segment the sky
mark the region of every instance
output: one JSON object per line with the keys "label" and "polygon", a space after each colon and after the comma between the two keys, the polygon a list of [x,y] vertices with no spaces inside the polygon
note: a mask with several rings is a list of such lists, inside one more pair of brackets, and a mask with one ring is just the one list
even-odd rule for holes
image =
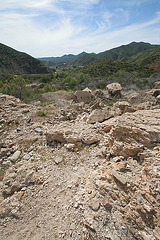
{"label": "sky", "polygon": [[78,54],[84,51],[89,53],[92,52],[99,53],[110,49],[116,47],[127,44],[134,41],[139,42],[148,42],[154,44],[160,44],[160,0],[0,0],[0,42],[13,48],[19,51],[25,52],[34,57],[52,57],[61,56],[65,54]]}

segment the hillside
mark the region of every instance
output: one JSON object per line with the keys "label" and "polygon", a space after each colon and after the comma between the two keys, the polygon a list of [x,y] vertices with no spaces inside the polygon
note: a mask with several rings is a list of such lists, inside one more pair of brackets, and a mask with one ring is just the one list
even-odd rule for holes
{"label": "hillside", "polygon": [[128,59],[128,63],[132,63],[137,64],[142,66],[146,66],[152,68],[154,68],[156,70],[160,70],[160,47],[151,49],[144,51],[141,52],[133,56]]}
{"label": "hillside", "polygon": [[[57,64],[55,67],[56,72],[49,74],[42,74],[42,70],[48,70],[41,62],[24,53],[20,53],[6,46],[1,45],[1,51],[6,49],[1,56],[2,60],[0,66],[1,73],[25,73],[18,78],[13,76],[7,75],[1,76],[0,83],[0,89],[2,93],[12,95],[19,98],[25,102],[31,102],[40,99],[43,93],[59,90],[76,90],[88,87],[93,90],[97,88],[101,89],[105,89],[106,85],[113,82],[118,82],[126,89],[141,89],[152,88],[157,80],[158,82],[160,71],[160,47],[156,47],[159,45],[154,45],[142,43],[131,43],[131,44],[117,48],[120,56],[120,48],[121,50],[121,55],[125,56],[126,61],[118,60],[97,59],[98,54],[85,54],[79,58],[81,61],[81,65],[74,66],[72,61],[70,64]],[[126,57],[140,50],[142,51],[137,54],[130,57]],[[41,74],[25,74],[28,73],[37,73],[37,68]],[[146,50],[141,50],[150,47],[151,49]],[[39,66],[44,67],[39,69],[36,64]],[[92,59],[92,63],[88,64],[91,61]]]}
{"label": "hillside", "polygon": [[105,60],[103,59],[110,60],[119,60],[126,61],[131,57],[141,52],[144,52],[145,50],[154,49],[159,47],[159,45],[153,45],[149,43],[139,42],[140,43],[134,42],[131,43],[127,45],[123,45],[119,47],[115,48],[102,52],[98,54],[86,54],[80,57],[75,61],[73,63],[74,65],[79,66],[83,65],[83,66],[98,60]]}
{"label": "hillside", "polygon": [[[87,87],[94,89],[96,88],[105,89],[106,85],[112,82],[119,82],[125,88],[133,88],[133,86],[140,89],[153,87],[154,82],[157,81],[157,78],[159,71],[154,69],[155,68],[150,68],[146,66],[130,63],[120,61],[106,60],[99,60],[82,67],[77,68],[70,73],[71,76],[78,80],[78,85],[80,89]],[[70,85],[71,85],[71,81],[66,83]]]}
{"label": "hillside", "polygon": [[49,73],[50,71],[40,60],[36,59],[25,53],[21,52],[18,51],[1,43],[0,44],[0,74],[34,74]]}
{"label": "hillside", "polygon": [[86,74],[90,75],[92,77],[102,77],[111,75],[115,73],[120,70],[124,70],[128,72],[132,72],[133,71],[138,70],[136,66],[137,65],[126,63],[121,61],[105,60],[101,60],[94,62],[85,66],[84,67],[77,70],[78,71],[83,73]]}
{"label": "hillside", "polygon": [[[148,54],[149,53],[144,51],[149,51],[150,49],[150,55],[154,54],[155,56],[156,50],[154,50],[160,47],[160,45],[153,45],[149,43],[139,42],[133,42],[126,45],[124,45],[102,52],[97,54],[95,53],[89,53],[83,52],[77,55],[70,54],[66,55],[64,55],[61,57],[48,57],[40,58],[38,59],[45,63],[48,67],[64,67],[65,63],[67,67],[70,66],[78,67],[79,66],[85,66],[91,63],[95,62],[99,60],[105,60],[122,61],[132,63],[138,63],[137,59],[140,58],[138,57],[143,58],[143,53],[145,58]],[[149,59],[152,61],[152,58]],[[136,55],[139,54],[141,55]],[[143,66],[143,61],[142,64]]]}
{"label": "hillside", "polygon": [[77,55],[72,54],[64,55],[60,57],[46,57],[38,58],[39,60],[43,62],[48,66],[53,66],[60,63],[65,63],[69,62],[74,61],[78,58],[86,54],[86,52],[83,52]]}

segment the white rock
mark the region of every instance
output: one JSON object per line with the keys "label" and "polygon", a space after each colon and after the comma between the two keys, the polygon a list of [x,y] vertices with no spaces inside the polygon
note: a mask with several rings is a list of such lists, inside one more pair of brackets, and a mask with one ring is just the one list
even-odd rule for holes
{"label": "white rock", "polygon": [[56,164],[58,164],[62,162],[63,160],[63,158],[59,156],[57,156],[57,158],[56,156],[54,160]]}
{"label": "white rock", "polygon": [[18,161],[19,156],[20,158],[21,151],[17,151],[12,155],[11,159],[14,163],[17,159]]}

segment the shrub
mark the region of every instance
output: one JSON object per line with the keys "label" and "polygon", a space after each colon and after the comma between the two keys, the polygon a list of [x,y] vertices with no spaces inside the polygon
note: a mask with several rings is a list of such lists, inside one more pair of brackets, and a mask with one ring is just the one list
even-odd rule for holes
{"label": "shrub", "polygon": [[69,76],[65,78],[62,83],[64,88],[67,89],[69,89],[74,90],[75,88],[78,84],[78,80],[77,79],[70,76]]}
{"label": "shrub", "polygon": [[42,117],[46,117],[47,116],[46,113],[45,113],[41,111],[39,111],[38,114],[38,116]]}

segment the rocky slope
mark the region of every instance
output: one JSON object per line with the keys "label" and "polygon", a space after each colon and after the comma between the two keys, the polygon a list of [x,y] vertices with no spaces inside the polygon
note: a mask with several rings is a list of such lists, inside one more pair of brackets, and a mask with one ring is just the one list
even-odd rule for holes
{"label": "rocky slope", "polygon": [[0,145],[1,149],[0,156],[0,239],[12,240],[53,239],[84,239],[109,239],[114,240],[125,239],[160,240],[160,189],[159,185],[160,173],[160,105],[159,90],[155,89],[138,93],[122,93],[121,98],[114,101],[113,106],[106,106],[112,101],[106,92],[98,91],[92,92],[86,88],[85,93],[80,91],[75,94],[80,102],[76,102],[66,93],[58,92],[49,94],[50,102],[42,105],[39,101],[33,105],[24,104],[20,100],[8,95],[0,95],[0,134],[1,138]]}

